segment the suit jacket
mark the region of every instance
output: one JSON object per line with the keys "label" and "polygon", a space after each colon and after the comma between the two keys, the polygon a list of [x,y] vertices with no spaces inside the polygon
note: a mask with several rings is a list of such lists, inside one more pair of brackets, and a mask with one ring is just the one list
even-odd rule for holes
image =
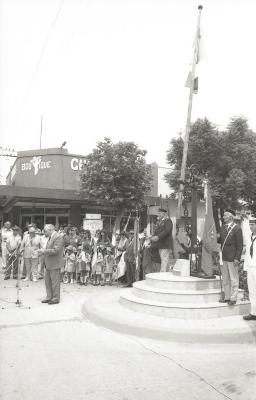
{"label": "suit jacket", "polygon": [[160,222],[156,228],[154,234],[154,236],[158,236],[158,241],[154,242],[152,242],[151,246],[155,248],[162,249],[172,249],[173,247],[173,241],[172,234],[173,226],[172,221],[168,218],[169,219],[164,219],[160,221]]}
{"label": "suit jacket", "polygon": [[24,258],[28,258],[37,259],[38,257],[37,253],[36,252],[40,247],[40,238],[42,238],[38,235],[36,235],[31,239],[29,234],[25,235],[24,234],[23,240],[21,246],[21,251],[24,251],[23,256]]}
{"label": "suit jacket", "polygon": [[222,225],[220,232],[220,240],[222,248],[222,257],[223,261],[233,262],[235,259],[240,261],[242,253],[243,247],[243,239],[242,230],[238,225],[234,224],[234,227],[229,229],[232,229],[228,235],[227,227],[223,226]]}
{"label": "suit jacket", "polygon": [[46,248],[44,254],[44,264],[47,270],[59,269],[62,267],[63,261],[64,241],[63,236],[55,231],[54,231],[50,239],[48,240]]}

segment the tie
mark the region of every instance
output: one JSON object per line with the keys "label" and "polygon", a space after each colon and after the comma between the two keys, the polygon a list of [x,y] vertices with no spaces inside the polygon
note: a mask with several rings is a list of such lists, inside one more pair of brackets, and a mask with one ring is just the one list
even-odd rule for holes
{"label": "tie", "polygon": [[250,254],[251,258],[253,258],[253,246],[255,239],[256,241],[256,235],[254,238],[251,234],[251,239]]}

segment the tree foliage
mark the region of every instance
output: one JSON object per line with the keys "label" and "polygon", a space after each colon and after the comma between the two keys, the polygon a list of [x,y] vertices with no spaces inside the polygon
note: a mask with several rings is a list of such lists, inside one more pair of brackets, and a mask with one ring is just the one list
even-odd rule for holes
{"label": "tree foliage", "polygon": [[[239,117],[231,119],[230,123],[225,131],[220,131],[206,119],[198,119],[192,126],[190,136],[188,152],[187,167],[189,167],[193,164],[199,164],[202,179],[207,174],[212,191],[215,207],[222,209],[226,207],[232,207],[238,209],[241,207],[241,201],[246,202],[252,209],[255,205],[256,183],[256,134],[250,130],[246,119]],[[178,187],[178,182],[182,160],[183,140],[179,138],[171,141],[167,154],[167,159],[173,170],[164,177],[168,183],[177,193]]]}
{"label": "tree foliage", "polygon": [[81,189],[85,198],[97,204],[103,204],[114,207],[121,213],[127,210],[131,210],[142,205],[144,201],[145,194],[150,190],[151,184],[151,167],[147,165],[145,159],[146,151],[140,149],[134,142],[119,142],[115,144],[107,137],[103,141],[97,143],[97,147],[89,154],[86,157],[84,168],[81,175]]}

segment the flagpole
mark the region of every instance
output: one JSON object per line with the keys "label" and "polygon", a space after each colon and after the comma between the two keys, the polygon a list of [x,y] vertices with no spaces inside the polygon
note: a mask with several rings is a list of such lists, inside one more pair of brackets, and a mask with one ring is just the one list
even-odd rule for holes
{"label": "flagpole", "polygon": [[[192,103],[193,101],[194,88],[195,70],[198,59],[199,50],[200,28],[201,12],[204,6],[200,5],[198,7],[198,16],[197,27],[196,32],[192,66],[190,78],[191,78],[188,106],[185,134],[184,143],[182,162],[181,169],[180,180],[180,184],[178,196],[178,201],[176,223],[176,227],[179,228],[180,219],[181,217],[182,195],[184,188],[185,173],[187,160],[188,147],[191,124]],[[178,228],[177,231],[178,234]]]}

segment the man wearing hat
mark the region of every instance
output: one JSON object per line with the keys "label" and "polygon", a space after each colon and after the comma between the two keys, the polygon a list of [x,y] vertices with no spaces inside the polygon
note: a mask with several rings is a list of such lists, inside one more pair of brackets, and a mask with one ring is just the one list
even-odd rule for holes
{"label": "man wearing hat", "polygon": [[246,249],[245,253],[244,266],[247,271],[247,280],[251,305],[251,313],[243,317],[244,320],[256,320],[256,217],[254,216],[249,218],[249,225],[251,232],[250,236],[246,238]]}
{"label": "man wearing hat", "polygon": [[232,209],[226,209],[223,216],[224,220],[224,224],[221,228],[220,234],[220,238],[223,264],[222,269],[223,286],[225,297],[225,299],[220,299],[220,302],[228,303],[228,305],[232,306],[236,304],[238,294],[239,282],[238,268],[242,253],[243,247],[243,240],[242,229],[238,225],[234,223],[234,219],[236,214]]}
{"label": "man wearing hat", "polygon": [[5,275],[4,280],[10,279],[11,273],[11,269],[13,273],[13,279],[17,279],[18,275],[18,252],[22,241],[19,227],[15,225],[15,226],[12,227],[12,234],[8,237],[6,241],[7,259],[7,267],[5,271]]}
{"label": "man wearing hat", "polygon": [[158,217],[158,223],[153,236],[151,238],[151,246],[154,248],[158,248],[161,260],[161,272],[165,272],[168,271],[170,260],[170,256],[173,250],[173,240],[172,235],[173,225],[171,219],[168,217],[167,210],[163,208],[159,208]]}

